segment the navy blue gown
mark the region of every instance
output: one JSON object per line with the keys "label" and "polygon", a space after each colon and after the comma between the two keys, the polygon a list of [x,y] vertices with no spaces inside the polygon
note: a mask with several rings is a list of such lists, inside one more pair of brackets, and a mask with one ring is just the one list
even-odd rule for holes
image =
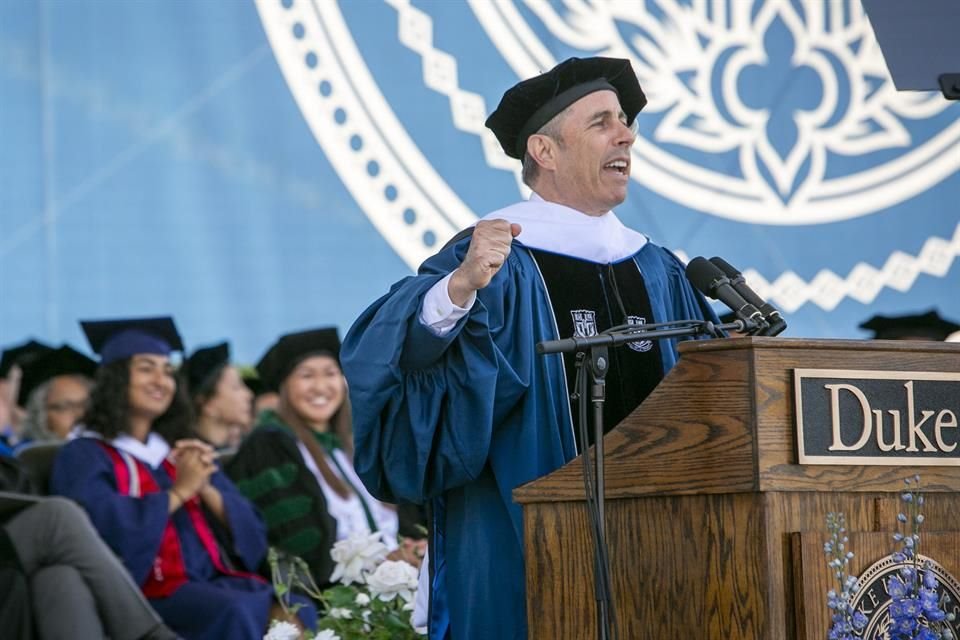
{"label": "navy blue gown", "polygon": [[[531,252],[516,240],[504,266],[487,287],[477,292],[477,301],[449,334],[439,338],[419,322],[421,303],[428,290],[463,262],[470,240],[466,237],[425,261],[417,275],[402,280],[361,315],[346,337],[341,352],[342,365],[349,382],[354,418],[355,468],[371,494],[387,502],[431,503],[434,515],[431,543],[431,639],[478,640],[524,640],[527,635],[521,508],[510,498],[513,489],[560,467],[577,455],[561,355],[540,356],[535,353],[536,342],[559,338],[548,294]],[[683,319],[717,319],[704,298],[689,285],[682,263],[668,251],[648,242],[632,257],[644,278],[655,323]],[[667,373],[677,361],[676,338],[661,341],[662,372]]]}
{"label": "navy blue gown", "polygon": [[[136,497],[119,493],[114,462],[100,440],[83,437],[67,443],[55,461],[51,481],[51,492],[73,499],[86,510],[100,535],[120,558],[137,583],[143,585],[153,569],[167,521],[171,519],[179,539],[188,581],[167,597],[148,599],[168,626],[188,640],[243,639],[260,640],[265,631],[273,598],[273,587],[262,579],[226,575],[217,569],[184,507],[168,515],[168,490],[173,482],[163,467],[151,468],[151,474],[161,491]],[[230,549],[225,549],[239,571],[255,571],[265,556],[267,549],[266,529],[257,511],[237,490],[224,473],[218,471],[211,476],[211,483],[221,492],[228,524]],[[209,522],[214,516],[206,514]]]}

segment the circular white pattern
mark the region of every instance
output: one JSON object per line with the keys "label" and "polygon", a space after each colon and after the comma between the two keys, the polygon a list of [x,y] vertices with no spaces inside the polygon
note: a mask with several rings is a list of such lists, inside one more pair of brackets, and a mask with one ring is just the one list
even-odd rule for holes
{"label": "circular white pattern", "polygon": [[[669,0],[628,3],[597,0],[588,4],[569,0],[553,4],[533,2],[524,5],[559,42],[586,51],[631,58],[651,99],[645,113],[661,118],[650,140],[639,140],[634,151],[634,179],[647,188],[692,209],[743,222],[782,225],[816,224],[864,215],[910,198],[957,171],[960,153],[948,153],[960,143],[960,122],[952,122],[911,149],[911,133],[900,121],[933,118],[945,108],[940,96],[896,94],[858,2],[807,3],[803,20],[789,0],[770,0],[753,16],[741,9],[754,3],[696,3],[685,7]],[[257,0],[258,11],[283,73],[314,136],[360,207],[398,254],[412,269],[437,249],[437,244],[475,221],[476,216],[423,155],[379,89],[336,3],[317,0]],[[789,313],[810,302],[830,311],[847,297],[868,304],[886,287],[907,291],[920,274],[944,275],[960,252],[960,223],[951,238],[930,237],[916,256],[894,249],[881,266],[861,262],[844,275],[823,268],[808,282],[791,270],[766,276],[750,268],[746,273],[755,291]],[[397,12],[398,41],[420,57],[424,87],[448,98],[451,122],[456,129],[480,137],[484,159],[491,168],[512,172],[522,194],[518,163],[506,157],[483,123],[488,109],[482,96],[459,87],[457,58],[435,46],[433,18],[406,0],[383,0]],[[795,40],[791,61],[819,77],[823,90],[818,102],[796,116],[797,138],[787,153],[782,153],[762,134],[770,115],[746,103],[737,90],[737,79],[766,60],[762,34],[775,26]],[[518,77],[528,77],[554,65],[556,60],[511,1],[467,0],[476,19]],[[867,158],[874,151],[898,152],[895,158],[862,171],[827,177],[830,153]],[[739,175],[728,175],[667,151],[684,145],[703,154],[734,153],[739,159]],[[621,36],[624,23],[636,28],[637,34],[629,44]],[[843,77],[849,95],[845,108],[838,99]],[[644,11],[643,6],[660,8],[658,17]],[[716,66],[717,84],[709,83]]]}
{"label": "circular white pattern", "polygon": [[[632,177],[651,190],[694,209],[741,222],[783,225],[820,224],[868,214],[911,198],[960,169],[960,153],[948,153],[960,145],[960,121],[954,122],[916,148],[910,148],[911,136],[901,120],[932,117],[949,106],[938,94],[898,94],[888,77],[883,60],[859,1],[806,2],[805,21],[789,0],[767,0],[754,16],[749,2],[681,5],[670,0],[655,1],[662,15],[656,19],[642,4],[600,0],[588,4],[569,0],[560,4],[565,13],[549,3],[531,3],[530,7],[550,33],[566,45],[614,57],[631,58],[650,101],[644,113],[665,114],[651,139],[639,138],[634,148]],[[789,32],[796,44],[790,62],[795,68],[808,67],[818,75],[824,89],[816,109],[796,112],[797,140],[784,159],[766,133],[771,113],[744,105],[738,85],[746,68],[769,62],[763,37],[774,24]],[[558,63],[511,2],[470,1],[470,5],[484,29],[519,77],[529,77]],[[850,175],[828,178],[831,156],[864,154],[889,149],[906,150],[894,159]],[[739,152],[741,177],[708,168],[665,149],[670,144],[706,153]],[[836,61],[849,85],[846,108],[840,105],[839,75],[827,57]],[[624,24],[637,30],[630,43],[623,38]],[[719,75],[719,95],[714,94],[714,75]],[[868,80],[880,86],[868,94]],[[722,114],[719,104],[726,105],[730,115]],[[805,162],[810,166],[804,177],[800,174]],[[790,189],[802,177],[799,188]]]}

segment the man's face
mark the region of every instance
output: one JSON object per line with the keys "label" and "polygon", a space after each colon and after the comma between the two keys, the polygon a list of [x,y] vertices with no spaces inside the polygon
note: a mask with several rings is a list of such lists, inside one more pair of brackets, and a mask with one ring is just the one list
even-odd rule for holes
{"label": "man's face", "polygon": [[49,431],[61,439],[66,439],[72,429],[81,418],[86,410],[89,398],[89,390],[87,385],[81,377],[72,375],[55,376],[50,382],[46,398],[47,426]]}
{"label": "man's face", "polygon": [[608,90],[594,92],[582,98],[569,107],[561,123],[562,140],[557,151],[557,184],[562,202],[590,215],[601,215],[622,203],[626,198],[630,172],[630,150],[635,138],[634,132],[626,123],[627,119],[614,92]]}

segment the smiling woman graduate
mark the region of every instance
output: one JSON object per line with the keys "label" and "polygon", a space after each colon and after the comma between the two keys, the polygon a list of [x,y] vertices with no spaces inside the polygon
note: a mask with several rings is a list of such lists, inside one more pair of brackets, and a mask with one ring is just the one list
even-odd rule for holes
{"label": "smiling woman graduate", "polygon": [[278,410],[261,412],[257,425],[228,466],[228,472],[242,492],[264,511],[271,544],[306,561],[319,585],[328,581],[333,568],[330,551],[335,541],[357,533],[381,532],[389,550],[397,547],[398,518],[395,509],[376,500],[367,492],[353,468],[352,422],[346,384],[338,359],[340,342],[335,328],[321,328],[282,336],[268,351],[256,366],[265,388],[279,392]]}
{"label": "smiling woman graduate", "polygon": [[218,468],[210,446],[189,437],[190,407],[178,389],[169,354],[182,348],[181,339],[170,317],[81,323],[93,350],[102,356],[82,436],[66,445],[55,462],[51,480],[52,492],[71,498],[84,507],[102,537],[120,558],[166,624],[187,639],[261,638],[267,625],[273,599],[273,588],[252,572],[260,564],[267,551],[265,528],[257,512]]}

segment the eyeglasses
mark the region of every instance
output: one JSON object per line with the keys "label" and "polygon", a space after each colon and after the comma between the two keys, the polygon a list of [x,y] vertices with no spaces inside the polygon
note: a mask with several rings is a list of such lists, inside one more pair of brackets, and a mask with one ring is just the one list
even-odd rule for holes
{"label": "eyeglasses", "polygon": [[71,400],[66,400],[64,401],[50,403],[46,405],[46,410],[49,412],[64,412],[81,413],[86,410],[87,405],[87,401]]}

